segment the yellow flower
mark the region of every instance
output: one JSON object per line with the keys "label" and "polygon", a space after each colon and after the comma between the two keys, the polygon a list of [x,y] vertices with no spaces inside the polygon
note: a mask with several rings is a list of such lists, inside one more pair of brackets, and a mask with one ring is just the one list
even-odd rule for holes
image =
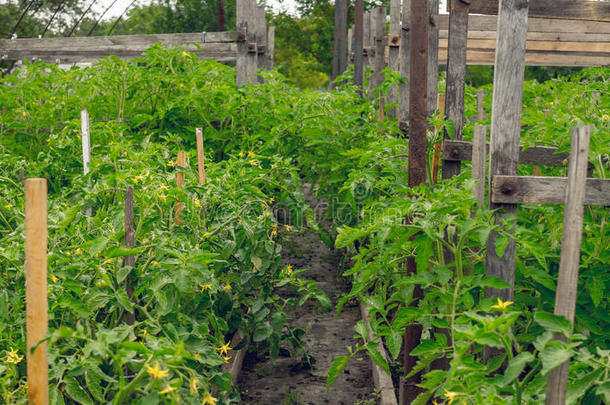
{"label": "yellow flower", "polygon": [[24,117],[27,116],[27,112],[25,111],[23,111],[22,114]]}
{"label": "yellow flower", "polygon": [[212,284],[199,284],[199,286],[201,287],[201,291],[203,294],[203,292],[212,288]]}
{"label": "yellow flower", "polygon": [[260,168],[261,167],[260,162],[256,159],[252,159],[249,161],[250,165],[255,166]]}
{"label": "yellow flower", "polygon": [[254,152],[250,151],[248,153],[248,157],[249,157],[251,158],[256,156],[256,154]]}
{"label": "yellow flower", "polygon": [[11,348],[9,352],[7,354],[7,358],[6,362],[9,363],[16,364],[20,363],[23,359],[24,355],[19,355],[18,353],[15,349]]}
{"label": "yellow flower", "polygon": [[193,393],[193,394],[197,392],[198,385],[198,381],[194,378],[193,378],[190,383],[190,387],[189,388],[191,393]]}
{"label": "yellow flower", "polygon": [[159,194],[158,196],[161,201],[165,202],[167,200],[167,196],[163,194]]}
{"label": "yellow flower", "polygon": [[161,391],[160,390],[160,394],[167,394],[177,389],[176,387],[172,387],[168,385],[168,386]]}
{"label": "yellow flower", "polygon": [[215,405],[217,401],[217,399],[213,397],[207,392],[206,393],[202,401],[202,405]]}
{"label": "yellow flower", "polygon": [[140,331],[139,329],[140,333],[144,335],[148,335],[148,333],[146,329],[140,329]]}
{"label": "yellow flower", "polygon": [[195,354],[194,352],[194,357],[196,360],[200,360],[200,356],[198,352],[196,352]]}
{"label": "yellow flower", "polygon": [[277,227],[275,224],[272,228],[272,230],[271,235],[274,236],[272,237],[277,236]]}
{"label": "yellow flower", "polygon": [[172,160],[171,160],[167,162],[167,166],[172,167],[174,167],[176,164],[176,162]]}
{"label": "yellow flower", "polygon": [[197,198],[195,198],[194,201],[194,203],[197,208],[201,208],[201,203],[199,199]]}
{"label": "yellow flower", "polygon": [[602,117],[602,121],[610,121],[610,116],[608,115],[603,115]]}
{"label": "yellow flower", "polygon": [[164,370],[159,368],[159,366],[158,362],[156,362],[154,367],[150,367],[147,363],[146,366],[145,364],[146,370],[154,379],[158,379],[163,378],[167,376],[169,372],[169,370]]}
{"label": "yellow flower", "polygon": [[56,283],[58,282],[58,278],[54,275],[51,275],[50,278],[52,282]]}
{"label": "yellow flower", "polygon": [[285,225],[285,230],[289,232],[292,230],[292,227],[288,225]]}
{"label": "yellow flower", "polygon": [[14,206],[12,204],[8,204],[6,205],[5,206],[6,209],[10,209]]}
{"label": "yellow flower", "polygon": [[503,302],[500,298],[497,299],[498,303],[498,304],[492,306],[491,308],[496,309],[501,311],[505,311],[506,310],[508,306],[509,306],[514,303],[510,301]]}
{"label": "yellow flower", "polygon": [[261,202],[261,208],[266,209],[266,207],[267,207],[265,202]]}
{"label": "yellow flower", "polygon": [[269,204],[272,204],[275,200],[272,196],[268,201]]}
{"label": "yellow flower", "polygon": [[103,265],[111,263],[116,259],[114,258],[109,258],[105,260],[104,259]]}
{"label": "yellow flower", "polygon": [[204,233],[203,237],[205,238],[209,238],[212,234],[209,232],[205,232],[207,233]]}
{"label": "yellow flower", "polygon": [[188,52],[184,51],[182,51],[181,56],[184,57],[189,57],[191,56]]}
{"label": "yellow flower", "polygon": [[293,268],[290,264],[286,266],[285,270],[285,274],[288,276],[290,276],[291,275],[293,271]]}
{"label": "yellow flower", "polygon": [[222,355],[227,355],[229,350],[233,350],[232,349],[230,346],[230,342],[229,342],[215,349]]}
{"label": "yellow flower", "polygon": [[75,252],[77,254],[82,254],[83,252],[81,248],[77,248]]}
{"label": "yellow flower", "polygon": [[228,363],[231,358],[231,356],[225,356],[227,357],[223,357],[223,359],[225,363]]}
{"label": "yellow flower", "polygon": [[458,395],[458,393],[457,392],[453,392],[449,391],[446,390],[445,394],[443,395],[449,400],[449,404],[451,404],[455,399]]}
{"label": "yellow flower", "polygon": [[244,156],[244,152],[242,151],[240,151],[238,155],[238,157],[243,158]]}
{"label": "yellow flower", "polygon": [[149,263],[152,265],[159,265],[159,262],[155,260],[153,260]]}
{"label": "yellow flower", "polygon": [[232,288],[230,284],[228,282],[223,288],[223,290],[229,292],[227,291],[231,291]]}

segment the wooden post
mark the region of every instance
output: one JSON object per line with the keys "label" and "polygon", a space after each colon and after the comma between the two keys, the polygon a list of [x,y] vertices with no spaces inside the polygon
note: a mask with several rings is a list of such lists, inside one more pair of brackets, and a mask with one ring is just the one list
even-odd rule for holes
{"label": "wooden post", "polygon": [[248,70],[247,65],[249,60],[248,57],[248,21],[246,16],[248,0],[236,0],[236,25],[238,33],[236,68],[236,85],[239,87],[246,85],[248,81]]}
{"label": "wooden post", "polygon": [[403,0],[402,9],[402,21],[401,36],[399,52],[399,75],[404,81],[399,84],[398,93],[398,125],[404,137],[407,137],[407,124],[409,121],[409,95],[410,65],[409,61],[410,49],[411,0]]}
{"label": "wooden post", "polygon": [[[451,9],[449,18],[448,43],[447,77],[446,84],[446,109],[447,119],[453,122],[454,128],[454,134],[446,134],[447,139],[451,138],[455,140],[462,139],[462,132],[464,117],[464,106],[465,78],[467,62],[467,45],[469,2],[464,0],[449,0],[451,3]],[[442,173],[443,179],[448,179],[460,173],[461,167],[460,162],[443,161],[443,166]]]}
{"label": "wooden post", "polygon": [[257,81],[255,76],[258,70],[258,50],[256,41],[257,39],[256,20],[256,0],[241,0],[244,1],[245,14],[244,18],[246,18],[248,30],[247,33],[248,50],[247,59],[247,79],[249,84],[256,84]]}
{"label": "wooden post", "polygon": [[[525,64],[525,53],[529,0],[503,0],[500,4],[498,18],[492,110],[489,173],[490,184],[494,175],[516,175],[518,169],[522,100]],[[516,245],[514,239],[509,242],[501,258],[497,256],[495,239],[499,236],[497,232],[492,231],[488,239],[486,255],[486,275],[499,277],[512,287],[505,289],[487,289],[487,295],[500,298],[504,301],[513,301],[516,251]],[[516,215],[517,206],[512,204],[493,204],[490,200],[489,209],[501,209],[502,212],[495,215],[506,218]]]}
{"label": "wooden post", "polygon": [[83,172],[86,176],[90,171],[90,163],[91,159],[90,152],[90,128],[89,115],[87,110],[83,109],[81,112],[81,132],[82,144],[83,166]]}
{"label": "wooden post", "polygon": [[346,51],[347,46],[346,42],[347,24],[347,0],[335,0],[335,18],[334,37],[333,60],[331,82],[345,71],[347,54]]}
{"label": "wooden post", "polygon": [[480,206],[483,206],[485,199],[485,190],[486,156],[486,127],[484,126],[476,125],[474,131],[472,147],[472,178],[479,181],[474,187],[474,194]]}
{"label": "wooden post", "polygon": [[[442,154],[441,147],[443,142],[439,141],[434,144],[434,150],[432,166],[432,183],[435,184],[438,182],[438,173],[440,165],[440,159]],[[439,111],[439,118],[444,117],[445,109],[445,94],[438,94],[437,101],[437,107]]]}
{"label": "wooden post", "polygon": [[[128,186],[126,190],[124,211],[125,241],[125,248],[131,248],[135,247],[134,213],[134,191],[133,186]],[[130,301],[132,301],[134,289],[131,284],[131,277],[127,276],[125,279],[125,290]],[[127,267],[135,267],[135,256],[129,255],[124,257],[124,265]],[[133,325],[135,322],[135,314],[130,312],[125,312],[125,322],[129,325]]]}
{"label": "wooden post", "polygon": [[353,47],[354,49],[353,42],[353,38],[354,40],[353,34],[354,30],[354,26],[352,24],[352,27],[348,30],[347,37],[347,62],[346,66],[348,66],[353,63]]}
{"label": "wooden post", "polygon": [[203,140],[202,129],[200,128],[196,128],[196,138],[197,150],[198,172],[199,184],[205,184],[206,180],[205,175],[205,160]]}
{"label": "wooden post", "polygon": [[[408,169],[408,187],[416,187],[426,181],[427,115],[428,48],[429,42],[429,0],[411,1],[411,20],[425,23],[411,24],[410,53],[410,80],[409,103],[409,136]],[[406,328],[404,340],[404,374],[408,375],[415,366],[417,361],[416,357],[411,355],[411,351],[420,344],[422,325],[413,325]],[[418,385],[421,381],[421,372],[405,380],[405,404],[410,404],[422,390]],[[413,292],[413,299],[410,305],[416,307],[423,294],[420,285],[415,285]],[[416,261],[410,256],[407,260],[407,277],[417,273]]]}
{"label": "wooden post", "polygon": [[363,42],[364,38],[363,21],[364,0],[355,0],[354,21],[354,43],[353,47],[354,57],[354,85],[360,88],[360,93],[362,96],[363,88],[363,66],[364,62],[363,57]]}
{"label": "wooden post", "polygon": [[[389,48],[388,53],[389,60],[388,61],[388,67],[392,70],[398,72],[399,68],[399,57],[400,49],[399,45],[400,31],[400,18],[401,0],[391,0],[390,9],[389,39],[388,44]],[[386,104],[397,104],[397,86],[393,85],[388,91],[385,100]],[[391,118],[396,118],[397,108],[395,107],[390,107],[387,111],[388,116]]]}
{"label": "wooden post", "polygon": [[[181,224],[180,214],[184,207],[184,204],[181,202],[176,202],[174,209],[174,224],[177,225]],[[183,151],[178,152],[176,166],[180,168],[186,168],[186,153]],[[177,188],[181,189],[183,188],[184,178],[185,176],[183,171],[179,171],[176,176],[176,182]]]}
{"label": "wooden post", "polygon": [[371,42],[371,12],[365,12],[363,22],[363,45],[365,49],[365,54],[363,58],[363,65],[366,66],[370,65],[371,61],[371,57],[370,53],[372,53]]}
{"label": "wooden post", "polygon": [[[386,6],[381,6],[374,9],[371,15],[371,33],[372,43],[374,44],[375,54],[373,58],[374,64],[374,71],[370,81],[370,90],[369,97],[373,99],[380,95],[378,89],[383,81],[383,76],[382,72],[385,67],[385,40],[386,26],[385,22],[386,18]],[[383,113],[383,100],[380,98],[379,112]]]}
{"label": "wooden post", "polygon": [[[561,254],[554,310],[555,315],[563,316],[570,321],[574,322],[575,309],[578,290],[578,280],[582,234],[589,146],[591,133],[591,126],[581,126],[573,130],[568,172],[568,180],[564,213]],[[569,360],[549,372],[546,396],[546,405],[566,404],[566,392],[569,370]],[[554,339],[565,341],[566,337],[555,332]]]}
{"label": "wooden post", "polygon": [[268,31],[267,44],[267,64],[269,69],[272,70],[274,66],[274,60],[275,38],[275,28],[274,26],[270,26]]}
{"label": "wooden post", "polygon": [[477,92],[477,121],[481,121],[485,118],[484,105],[484,91],[480,88]]}
{"label": "wooden post", "polygon": [[[254,7],[255,13],[254,18],[255,24],[255,28],[257,56],[257,68],[263,69],[267,69],[266,46],[267,34],[265,10],[263,6],[257,6],[254,0]],[[264,79],[260,76],[255,78],[255,83],[263,83]]]}
{"label": "wooden post", "polygon": [[428,63],[428,102],[427,109],[428,117],[432,116],[437,108],[438,84],[438,70],[439,48],[439,29],[438,25],[439,5],[439,0],[429,0],[430,4],[430,23],[429,40]]}
{"label": "wooden post", "polygon": [[47,179],[33,178],[25,180],[25,239],[26,297],[26,345],[28,398],[30,403],[34,405],[47,405],[49,400],[48,389],[48,365],[47,342],[42,342],[31,354],[31,348],[44,338],[48,329],[47,273]]}

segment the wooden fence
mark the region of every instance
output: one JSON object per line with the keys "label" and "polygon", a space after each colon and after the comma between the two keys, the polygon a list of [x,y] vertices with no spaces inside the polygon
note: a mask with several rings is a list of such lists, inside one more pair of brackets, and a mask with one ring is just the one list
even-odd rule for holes
{"label": "wooden fence", "polygon": [[91,37],[20,38],[16,39],[0,40],[0,58],[8,60],[39,60],[49,63],[64,64],[89,63],[110,55],[125,59],[139,58],[152,45],[159,43],[169,47],[177,47],[193,52],[200,58],[224,62],[237,61],[237,81],[239,86],[258,80],[255,76],[258,69],[271,69],[273,65],[273,58],[275,31],[273,26],[267,29],[264,7],[256,5],[256,0],[238,0],[236,4],[237,10],[237,26],[236,31],[163,34],[103,36]]}

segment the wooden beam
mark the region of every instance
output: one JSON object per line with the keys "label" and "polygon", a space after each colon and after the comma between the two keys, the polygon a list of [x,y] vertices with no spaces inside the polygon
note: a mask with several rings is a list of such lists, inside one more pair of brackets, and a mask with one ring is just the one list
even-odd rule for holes
{"label": "wooden beam", "polygon": [[[518,164],[549,166],[560,167],[565,166],[568,158],[568,153],[557,153],[557,148],[541,146],[531,147],[527,148],[522,146],[519,151],[519,157]],[[443,159],[450,161],[472,161],[472,143],[467,141],[463,141],[445,140],[443,144]],[[489,154],[490,144],[486,143],[486,153]]]}
{"label": "wooden beam", "polygon": [[399,51],[399,75],[403,80],[398,87],[398,125],[404,136],[406,136],[407,123],[409,120],[409,88],[410,66],[409,57],[410,53],[410,49],[411,5],[411,0],[403,0],[402,9],[402,22],[400,38],[401,44]]}
{"label": "wooden beam", "polygon": [[[390,7],[390,14],[389,35],[394,41],[390,40],[388,44],[389,48],[388,53],[388,67],[392,70],[398,72],[399,70],[399,58],[400,48],[396,46],[399,41],[401,28],[400,18],[401,10],[401,0],[391,0]],[[388,90],[385,102],[388,104],[397,104],[397,96],[398,92],[397,85],[394,85]],[[389,118],[395,118],[397,113],[397,107],[390,107],[387,111]]]}
{"label": "wooden beam", "polygon": [[[491,191],[491,201],[496,204],[521,204],[525,203],[538,204],[565,204],[566,200],[567,178],[563,177],[507,176],[496,175],[492,178]],[[610,179],[602,179],[588,178],[587,183],[585,201],[585,205],[593,205],[610,206]]]}
{"label": "wooden beam", "polygon": [[[384,54],[386,35],[386,6],[379,6],[372,10],[371,17],[371,40],[375,50],[375,54],[373,60],[373,73],[370,79],[370,91],[369,96],[373,99],[379,96],[378,88],[382,83],[384,78],[382,72],[385,67],[385,59]],[[383,111],[383,100],[380,98],[380,110]]]}
{"label": "wooden beam", "polygon": [[247,7],[246,0],[236,0],[236,26],[241,40],[237,43],[236,66],[236,83],[237,87],[245,86],[248,82],[248,71],[247,67],[248,61],[248,49],[247,40],[248,22],[246,17]]}
{"label": "wooden beam", "polygon": [[[527,33],[574,33],[597,34],[610,34],[610,23],[606,22],[567,19],[532,18],[531,15],[528,19]],[[470,14],[468,24],[470,31],[496,31],[497,27],[497,16],[474,15]],[[448,31],[449,23],[449,15],[439,15],[438,22],[440,31]]]}
{"label": "wooden beam", "polygon": [[354,63],[354,85],[360,88],[361,95],[363,90],[363,68],[364,62],[363,57],[364,35],[363,27],[364,21],[364,0],[355,0],[353,41]]}
{"label": "wooden beam", "polygon": [[345,71],[347,52],[346,54],[347,14],[347,0],[335,0],[335,10],[334,19],[335,23],[334,30],[334,35],[333,56],[331,81],[333,81]]}
{"label": "wooden beam", "polygon": [[427,113],[429,118],[433,115],[437,108],[438,90],[438,68],[439,46],[439,33],[437,19],[439,12],[439,0],[429,0],[430,4],[430,16],[429,20],[430,24],[429,31],[428,69],[428,88],[427,92],[428,96]]}
{"label": "wooden beam", "polygon": [[[596,1],[568,0],[530,0],[529,11],[529,15],[535,17],[561,18],[574,19],[597,21],[610,21],[610,3],[606,2]],[[475,14],[498,15],[498,0],[471,0],[471,13]]]}

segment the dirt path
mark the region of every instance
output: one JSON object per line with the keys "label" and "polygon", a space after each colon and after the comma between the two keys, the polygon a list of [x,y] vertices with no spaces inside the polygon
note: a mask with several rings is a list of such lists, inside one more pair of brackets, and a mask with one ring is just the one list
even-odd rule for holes
{"label": "dirt path", "polygon": [[[313,371],[302,366],[301,359],[281,356],[273,362],[268,359],[256,359],[256,355],[249,355],[244,362],[242,373],[238,384],[243,404],[280,405],[357,404],[375,404],[374,388],[369,360],[365,355],[358,356],[349,362],[344,372],[327,393],[326,388],[326,374],[335,356],[347,354],[346,346],[355,344],[353,326],[361,319],[358,305],[347,304],[338,318],[335,311],[320,313],[311,304],[299,308],[290,315],[292,324],[306,329],[305,351],[313,357],[315,363]],[[307,268],[306,277],[317,282],[321,290],[325,291],[334,304],[348,288],[347,280],[340,276],[341,252],[331,251],[320,239],[316,233],[306,231],[293,235],[285,242],[283,265],[291,264],[295,269]]]}

